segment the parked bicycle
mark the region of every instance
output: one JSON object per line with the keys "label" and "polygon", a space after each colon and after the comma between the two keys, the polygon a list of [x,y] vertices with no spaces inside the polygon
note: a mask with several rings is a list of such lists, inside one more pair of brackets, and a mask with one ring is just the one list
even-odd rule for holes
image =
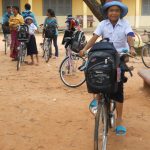
{"label": "parked bicycle", "polygon": [[20,69],[21,65],[25,60],[26,55],[27,53],[26,46],[26,42],[28,42],[29,38],[29,30],[27,25],[20,25],[18,29],[18,38],[17,36],[18,40],[19,42],[20,40],[20,44],[18,48],[18,52],[17,63],[17,71]]}
{"label": "parked bicycle", "polygon": [[135,38],[134,47],[137,48],[141,48],[141,57],[142,61],[145,66],[145,67],[150,68],[150,32],[149,32],[145,30],[144,31],[143,33],[138,33],[135,29],[134,35],[135,33],[135,37],[134,40]]}
{"label": "parked bicycle", "polygon": [[[50,58],[52,57],[52,42],[50,38],[45,37],[45,35],[43,35],[43,43],[40,43],[40,45],[43,50],[43,58],[44,58],[46,63],[48,63]],[[41,24],[40,27],[43,31],[43,24]]]}
{"label": "parked bicycle", "polygon": [[[64,40],[66,52],[66,57],[62,62],[60,66],[59,73],[60,73],[60,77],[62,81],[66,86],[74,88],[77,87],[81,86],[85,81],[85,77],[84,72],[82,68],[83,64],[85,64],[86,60],[86,59],[79,56],[78,53],[78,45],[82,50],[82,48],[85,44],[86,41],[82,31],[74,31],[76,32],[72,33],[72,36],[68,37],[64,37]],[[75,41],[76,43],[77,44],[73,43],[74,39],[77,34],[80,34],[79,37],[78,41]],[[69,32],[71,31],[66,31]]]}
{"label": "parked bicycle", "polygon": [[141,54],[142,61],[145,66],[145,67],[150,68],[150,32],[149,32],[145,30],[144,29],[144,34],[142,35],[147,36],[148,40],[145,42],[143,43],[146,44],[142,47]]}

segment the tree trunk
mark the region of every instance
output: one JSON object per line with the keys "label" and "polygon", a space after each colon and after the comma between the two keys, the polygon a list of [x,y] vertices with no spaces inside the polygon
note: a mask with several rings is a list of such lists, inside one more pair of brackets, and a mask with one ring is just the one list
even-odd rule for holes
{"label": "tree trunk", "polygon": [[96,18],[100,21],[104,20],[103,19],[102,13],[101,8],[102,10],[102,5],[104,4],[106,0],[100,0],[100,3],[99,3],[95,0],[83,0],[92,12]]}

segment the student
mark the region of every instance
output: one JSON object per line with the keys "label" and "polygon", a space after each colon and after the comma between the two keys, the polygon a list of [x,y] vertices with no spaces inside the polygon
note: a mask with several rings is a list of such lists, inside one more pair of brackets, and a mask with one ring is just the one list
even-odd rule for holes
{"label": "student", "polygon": [[30,36],[29,41],[27,44],[27,55],[30,55],[31,57],[31,62],[27,64],[31,65],[35,64],[34,57],[35,54],[36,56],[36,63],[37,61],[36,65],[38,65],[39,62],[38,57],[38,53],[36,41],[35,34],[34,36],[36,29],[37,31],[37,27],[36,27],[33,22],[33,18],[30,16],[29,16],[25,18],[25,21],[29,28],[29,32]]}
{"label": "student", "polygon": [[25,12],[24,10],[21,15],[22,15],[24,19],[29,16],[33,18],[33,22],[37,28],[38,24],[37,26],[37,20],[36,22],[35,16],[33,12],[31,12],[31,5],[27,3],[26,3],[24,7],[25,8]]}
{"label": "student", "polygon": [[58,36],[58,25],[57,20],[55,14],[55,13],[52,9],[48,9],[47,12],[47,16],[44,22],[44,27],[43,36],[46,29],[46,27],[50,25],[51,24],[55,24],[56,28],[53,38],[51,38],[51,42],[52,40],[55,48],[55,56],[53,57],[54,59],[58,58],[59,55],[58,48],[57,40]]}
{"label": "student", "polygon": [[66,25],[66,29],[69,30],[75,31],[76,29],[80,30],[79,22],[73,17],[71,16],[73,15],[68,15],[66,19],[66,23],[65,21]]}
{"label": "student", "polygon": [[[129,23],[125,20],[122,18],[128,13],[128,9],[126,5],[119,1],[114,1],[110,0],[104,4],[103,9],[103,13],[106,19],[99,23],[99,24],[94,32],[93,36],[89,41],[82,51],[80,51],[80,56],[83,56],[85,52],[86,51],[93,46],[97,39],[101,36],[103,37],[101,38],[109,38],[110,42],[112,42],[119,54],[120,52],[121,54],[122,50],[126,49],[133,55],[137,54],[136,53],[133,46],[133,38],[134,34]],[[118,84],[118,91],[112,96],[113,98],[116,102],[117,117],[117,121],[116,134],[119,135],[123,135],[126,133],[126,129],[123,125],[122,120],[123,107],[124,97],[123,85],[123,81],[121,80]]]}
{"label": "student", "polygon": [[17,31],[18,29],[16,28],[20,27],[18,26],[24,24],[24,20],[22,16],[20,14],[19,7],[15,6],[13,6],[13,16],[11,16],[9,20],[9,24],[11,35],[11,42],[10,51],[11,49],[10,57],[13,58],[12,61],[16,61],[17,59],[18,53],[18,49],[17,49],[20,43],[19,42],[17,38]]}

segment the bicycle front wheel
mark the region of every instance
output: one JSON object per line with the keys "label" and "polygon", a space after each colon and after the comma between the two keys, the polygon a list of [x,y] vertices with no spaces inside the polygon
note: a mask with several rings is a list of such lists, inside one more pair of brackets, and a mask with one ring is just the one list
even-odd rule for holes
{"label": "bicycle front wheel", "polygon": [[70,57],[66,57],[63,61],[60,66],[60,77],[63,83],[69,87],[72,87],[73,88],[81,86],[85,81],[85,77],[84,72],[79,70],[79,67],[86,61],[83,58],[77,55],[73,55]]}
{"label": "bicycle front wheel", "polygon": [[149,45],[145,45],[142,49],[142,51],[141,55],[143,64],[148,68],[150,68],[150,46]]}
{"label": "bicycle front wheel", "polygon": [[100,102],[98,104],[98,108],[97,113],[95,118],[95,122],[94,137],[94,150],[106,150],[107,145],[107,141],[108,127],[108,117],[107,108],[105,102],[104,103]]}

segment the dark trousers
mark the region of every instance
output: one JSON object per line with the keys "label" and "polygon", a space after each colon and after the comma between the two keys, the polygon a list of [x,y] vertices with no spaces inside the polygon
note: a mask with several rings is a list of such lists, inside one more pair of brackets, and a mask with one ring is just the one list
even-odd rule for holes
{"label": "dark trousers", "polygon": [[57,39],[58,36],[57,35],[55,36],[51,39],[51,43],[53,40],[53,44],[55,48],[55,55],[57,58],[59,54],[58,50]]}

